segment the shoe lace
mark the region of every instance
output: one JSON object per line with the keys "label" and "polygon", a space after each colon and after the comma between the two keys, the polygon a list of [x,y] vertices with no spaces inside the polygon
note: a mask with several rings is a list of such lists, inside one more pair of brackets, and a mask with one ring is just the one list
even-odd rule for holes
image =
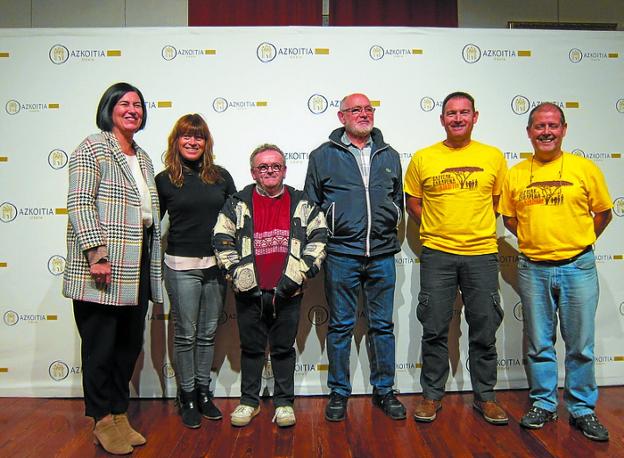
{"label": "shoe lace", "polygon": [[281,419],[289,417],[292,415],[292,408],[290,408],[286,406],[276,407],[275,413],[273,417],[272,422],[276,422],[276,419]]}
{"label": "shoe lace", "polygon": [[232,414],[232,416],[239,416],[237,415],[245,416],[249,416],[254,410],[255,409],[250,406],[242,405],[238,405],[240,406],[237,406]]}
{"label": "shoe lace", "polygon": [[588,426],[596,428],[603,428],[603,426],[599,421],[595,414],[590,414],[578,419],[582,422],[586,423]]}
{"label": "shoe lace", "polygon": [[546,413],[544,410],[534,406],[532,407],[531,407],[528,413],[528,416],[531,418],[538,418],[543,416],[547,414]]}

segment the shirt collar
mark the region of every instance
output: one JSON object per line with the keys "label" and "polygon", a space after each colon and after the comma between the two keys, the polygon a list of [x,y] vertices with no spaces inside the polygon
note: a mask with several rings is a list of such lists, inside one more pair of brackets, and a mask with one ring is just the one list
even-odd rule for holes
{"label": "shirt collar", "polygon": [[[348,146],[352,146],[356,148],[357,148],[351,141],[348,136],[346,131],[344,131],[342,136],[341,139],[341,143],[348,147]],[[369,134],[369,136],[366,143],[364,147],[370,147],[372,143],[372,138]]]}
{"label": "shirt collar", "polygon": [[271,198],[275,198],[279,197],[283,194],[285,190],[285,187],[282,183],[282,187],[280,191],[276,195],[272,196],[271,196],[262,188],[258,185],[256,183],[255,189],[256,191],[259,195]]}

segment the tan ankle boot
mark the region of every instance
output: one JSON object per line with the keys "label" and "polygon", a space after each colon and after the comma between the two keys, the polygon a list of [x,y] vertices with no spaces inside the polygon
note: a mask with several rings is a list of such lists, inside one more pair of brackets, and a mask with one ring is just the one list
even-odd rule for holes
{"label": "tan ankle boot", "polygon": [[96,422],[94,430],[94,443],[97,445],[101,445],[108,453],[118,455],[132,454],[133,448],[124,436],[123,437],[115,424],[111,415],[109,415]]}
{"label": "tan ankle boot", "polygon": [[143,445],[147,442],[145,437],[134,429],[130,424],[126,413],[121,414],[113,415],[113,420],[117,428],[123,437],[125,437],[131,446],[138,446]]}

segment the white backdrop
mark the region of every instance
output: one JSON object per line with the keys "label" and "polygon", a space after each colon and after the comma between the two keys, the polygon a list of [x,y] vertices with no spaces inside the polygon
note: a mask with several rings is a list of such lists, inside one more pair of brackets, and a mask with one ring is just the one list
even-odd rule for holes
{"label": "white backdrop", "polygon": [[[543,100],[562,105],[570,125],[564,148],[594,160],[605,173],[615,205],[615,218],[596,246],[602,295],[597,315],[596,374],[600,385],[621,384],[624,376],[624,285],[622,281],[624,193],[623,127],[624,115],[624,32],[587,32],[401,28],[277,28],[0,29],[0,388],[0,396],[82,396],[79,344],[70,301],[60,295],[65,253],[67,158],[84,137],[95,131],[95,110],[103,90],[116,81],[127,81],[141,88],[148,103],[147,127],[135,140],[149,152],[159,172],[168,134],[176,119],[190,111],[204,115],[214,136],[217,162],[233,174],[238,188],[249,182],[248,155],[258,143],[274,142],[287,152],[288,183],[302,188],[309,153],[339,124],[336,115],[339,100],[347,93],[366,92],[377,107],[376,121],[384,136],[401,154],[404,170],[413,152],[444,137],[438,118],[441,101],[447,93],[461,89],[474,94],[480,115],[474,138],[501,147],[511,166],[527,155],[531,148],[525,130],[528,109]],[[395,300],[397,388],[403,392],[420,392],[421,328],[414,311],[419,288],[418,245],[414,225],[407,224],[401,252],[396,256],[397,286]],[[506,315],[498,333],[498,388],[527,387],[523,361],[522,312],[516,290],[516,240],[499,225],[501,264],[500,286]],[[326,394],[327,362],[325,347],[327,312],[321,277],[306,291],[297,341],[296,392],[300,394]],[[133,393],[146,397],[172,396],[175,392],[175,374],[170,359],[172,324],[168,318],[169,304],[150,306],[144,345],[133,380]],[[219,328],[215,362],[216,396],[238,396],[240,370],[235,309],[230,295]],[[451,368],[448,390],[470,390],[467,360],[467,330],[458,301],[450,340]],[[370,392],[364,320],[361,314],[352,348],[351,369],[354,393]],[[270,391],[272,375],[268,364],[264,376]]]}

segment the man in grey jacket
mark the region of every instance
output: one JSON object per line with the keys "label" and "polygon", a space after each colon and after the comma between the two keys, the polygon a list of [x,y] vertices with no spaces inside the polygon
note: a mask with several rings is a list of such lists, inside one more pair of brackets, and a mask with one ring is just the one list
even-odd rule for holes
{"label": "man in grey jacket", "polygon": [[351,389],[349,370],[350,349],[359,293],[362,288],[365,301],[364,308],[369,324],[367,340],[371,370],[370,381],[373,386],[373,403],[382,409],[386,415],[397,420],[406,418],[405,409],[393,392],[395,369],[395,343],[393,318],[393,305],[396,274],[394,255],[401,250],[397,235],[403,212],[402,172],[398,153],[384,141],[380,130],[373,127],[375,109],[366,95],[350,94],[341,101],[338,117],[344,127],[334,130],[327,141],[310,154],[305,190],[310,201],[320,206],[328,222],[329,236],[325,269],[325,286],[330,315],[327,343],[329,363],[328,385],[331,391],[324,417],[331,422],[344,420]]}

